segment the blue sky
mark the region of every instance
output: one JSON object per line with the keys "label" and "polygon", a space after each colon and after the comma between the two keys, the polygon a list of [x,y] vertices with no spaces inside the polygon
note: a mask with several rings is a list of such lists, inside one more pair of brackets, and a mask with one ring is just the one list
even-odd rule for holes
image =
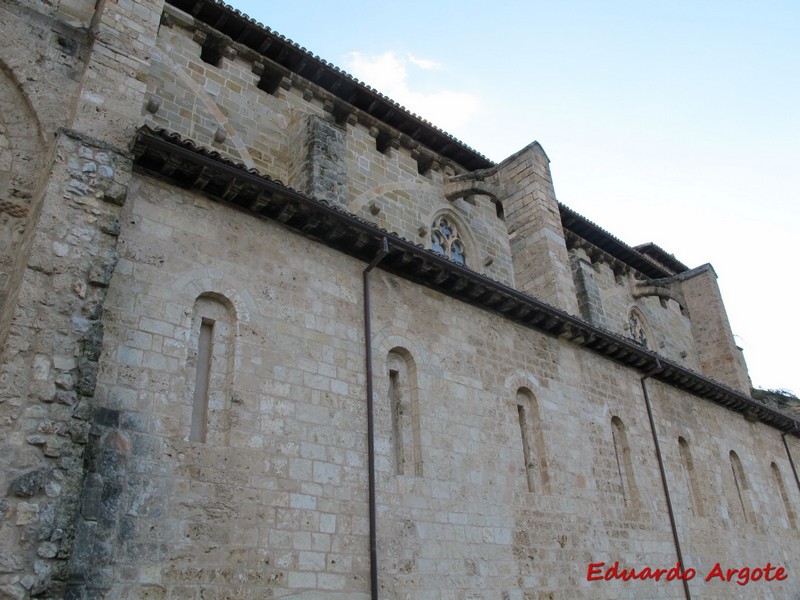
{"label": "blue sky", "polygon": [[800,335],[797,315],[798,275],[793,267],[800,212],[800,2],[715,0],[674,1],[500,1],[491,2],[364,2],[348,1],[303,3],[235,2],[235,7],[366,82],[497,162],[537,139],[549,154],[558,199],[631,245],[654,241],[692,268],[710,261],[716,270],[737,342],[743,347],[754,385],[767,388],[786,388],[800,394],[800,374],[794,342]]}

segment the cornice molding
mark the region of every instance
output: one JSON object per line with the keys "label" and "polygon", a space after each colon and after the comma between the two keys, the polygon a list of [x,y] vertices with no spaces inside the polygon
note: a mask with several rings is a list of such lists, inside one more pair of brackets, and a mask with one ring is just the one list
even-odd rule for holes
{"label": "cornice molding", "polygon": [[174,134],[142,128],[133,143],[134,167],[138,172],[156,177],[181,187],[199,191],[214,199],[258,217],[273,220],[300,234],[317,241],[366,263],[370,261],[382,247],[384,238],[389,240],[389,251],[380,264],[382,269],[456,299],[492,312],[526,327],[564,339],[645,374],[661,369],[653,378],[780,430],[800,437],[800,422],[732,389],[656,354],[631,340],[597,327],[528,295],[487,277],[327,203],[307,196],[251,169],[228,160]]}

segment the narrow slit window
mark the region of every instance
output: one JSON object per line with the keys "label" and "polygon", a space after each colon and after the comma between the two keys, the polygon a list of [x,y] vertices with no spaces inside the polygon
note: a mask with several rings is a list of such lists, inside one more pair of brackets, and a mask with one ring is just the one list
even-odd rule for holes
{"label": "narrow slit window", "polygon": [[198,346],[191,426],[190,437],[191,441],[205,442],[206,438],[208,416],[209,379],[210,380],[214,322],[210,319],[202,318],[198,340]]}
{"label": "narrow slit window", "polygon": [[231,404],[236,396],[234,389],[237,318],[234,306],[225,296],[212,292],[204,292],[197,297],[194,303],[191,329],[187,332],[188,344],[184,382],[184,393],[181,411],[181,428],[187,440],[218,446],[229,445],[234,423]]}
{"label": "narrow slit window", "polygon": [[517,389],[516,398],[516,418],[519,426],[522,456],[525,471],[526,485],[528,491],[544,494],[549,494],[549,476],[547,466],[546,450],[542,428],[542,423],[537,399],[531,390],[525,387]]}
{"label": "narrow slit window", "polygon": [[392,444],[396,474],[421,477],[423,473],[423,466],[421,440],[420,410],[415,362],[409,352],[403,348],[398,347],[388,353],[389,405],[391,413],[391,424]]}
{"label": "narrow slit window", "polygon": [[394,369],[389,369],[390,389],[390,398],[392,418],[392,430],[394,441],[395,461],[397,474],[401,475],[405,474],[405,470],[406,456],[405,455],[403,423],[404,419],[402,401],[402,395],[400,387],[400,374],[398,370]]}
{"label": "narrow slit window", "polygon": [[637,507],[638,503],[638,492],[635,481],[630,448],[628,443],[626,431],[623,423],[619,417],[614,416],[611,422],[614,447],[617,467],[619,473],[622,490],[623,500],[625,506]]}
{"label": "narrow slit window", "polygon": [[741,461],[735,452],[731,451],[729,456],[736,490],[744,519],[746,523],[751,523],[751,513],[752,512],[747,494],[749,488]]}
{"label": "narrow slit window", "polygon": [[504,221],[505,221],[504,207],[500,201],[495,201],[494,203],[496,212],[496,216],[499,220]]}
{"label": "narrow slit window", "polygon": [[529,492],[535,492],[535,487],[534,476],[528,437],[528,421],[525,406],[518,404],[517,408],[522,446],[524,465],[527,483],[527,488]]}
{"label": "narrow slit window", "polygon": [[797,521],[795,513],[791,506],[785,485],[778,466],[775,462],[771,462],[771,467],[778,490],[780,498],[781,498],[788,523],[789,529],[797,529]]}
{"label": "narrow slit window", "polygon": [[700,493],[700,488],[689,445],[687,441],[682,437],[678,437],[679,448],[685,475],[687,482],[687,487],[689,494],[690,508],[695,516],[699,517],[704,515],[703,503]]}

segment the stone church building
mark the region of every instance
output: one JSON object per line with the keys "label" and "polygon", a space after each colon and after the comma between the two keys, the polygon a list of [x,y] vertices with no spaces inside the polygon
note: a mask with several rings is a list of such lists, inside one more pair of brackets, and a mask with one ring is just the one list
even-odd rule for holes
{"label": "stone church building", "polygon": [[535,142],[497,164],[297,44],[215,0],[1,0],[0,10],[0,598],[354,599],[493,600],[800,597],[799,421],[751,399],[748,372],[731,332],[712,266],[688,267],[654,243],[632,247],[556,199],[544,148]]}

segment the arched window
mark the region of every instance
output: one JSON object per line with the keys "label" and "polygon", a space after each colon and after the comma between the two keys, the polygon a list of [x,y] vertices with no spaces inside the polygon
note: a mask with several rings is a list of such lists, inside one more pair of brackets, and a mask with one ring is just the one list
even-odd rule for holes
{"label": "arched window", "polygon": [[394,461],[397,475],[423,476],[423,469],[418,392],[417,383],[416,365],[410,353],[404,348],[396,347],[388,353],[387,359],[389,382],[389,398],[391,411]]}
{"label": "arched window", "polygon": [[638,490],[636,486],[630,447],[628,443],[625,426],[619,417],[615,416],[611,420],[613,440],[617,467],[619,475],[622,489],[622,493],[625,506],[637,507],[638,503]]}
{"label": "arched window", "polygon": [[695,516],[699,517],[704,515],[702,498],[700,492],[700,488],[689,445],[687,441],[682,437],[678,438],[680,454],[686,479],[690,502],[690,508]]}
{"label": "arched window", "polygon": [[516,397],[517,418],[520,430],[523,463],[526,477],[528,492],[541,491],[546,492],[548,488],[548,480],[546,456],[543,438],[540,425],[540,419],[536,397],[525,387],[518,389]]}
{"label": "arched window", "polygon": [[640,311],[636,308],[632,308],[629,314],[628,324],[630,337],[635,341],[644,347],[648,349],[648,337],[644,318]]}
{"label": "arched window", "polygon": [[229,416],[233,379],[235,323],[235,312],[232,304],[226,297],[212,293],[206,293],[199,296],[195,302],[189,343],[190,353],[187,363],[187,379],[188,395],[191,399],[191,413],[189,429],[189,441],[227,444],[229,437]]}
{"label": "arched window", "polygon": [[431,228],[431,249],[438,253],[448,257],[458,264],[466,265],[466,253],[464,243],[460,237],[458,229],[453,220],[446,215],[440,215],[434,221]]}
{"label": "arched window", "polygon": [[734,482],[739,502],[745,522],[750,523],[754,518],[753,510],[748,496],[749,486],[741,461],[735,452],[731,451],[729,455]]}
{"label": "arched window", "polygon": [[795,513],[790,504],[786,488],[778,466],[775,462],[771,462],[771,467],[773,474],[784,508],[787,517],[789,528],[793,529],[797,529],[796,517]]}

